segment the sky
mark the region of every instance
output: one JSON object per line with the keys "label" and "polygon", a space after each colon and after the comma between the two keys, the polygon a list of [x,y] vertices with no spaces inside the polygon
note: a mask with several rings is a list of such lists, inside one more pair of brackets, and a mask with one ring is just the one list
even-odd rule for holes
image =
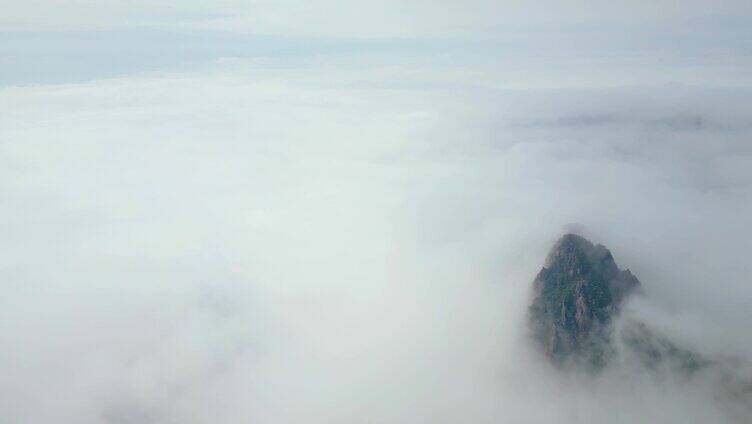
{"label": "sky", "polygon": [[748,2],[460,1],[286,1],[282,2],[0,1],[0,331],[0,421],[79,424],[255,423],[660,422],[672,423],[743,422],[744,410],[728,404],[711,377],[702,376],[692,384],[615,370],[595,380],[559,374],[542,363],[525,343],[524,324],[531,283],[552,244],[564,232],[575,231],[610,248],[619,267],[632,269],[646,292],[626,310],[702,354],[752,358],[749,246],[752,238],[752,111],[750,6]]}

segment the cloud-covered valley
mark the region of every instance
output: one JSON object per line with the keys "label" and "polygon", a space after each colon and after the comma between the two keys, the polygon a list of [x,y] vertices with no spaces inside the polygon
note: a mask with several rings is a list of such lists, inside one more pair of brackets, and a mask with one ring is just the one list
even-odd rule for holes
{"label": "cloud-covered valley", "polygon": [[345,54],[312,59],[220,58],[194,70],[145,72],[104,79],[0,86],[0,286],[0,374],[0,421],[121,424],[208,423],[609,422],[744,423],[738,404],[726,404],[712,378],[699,377],[691,384],[615,369],[595,378],[560,373],[544,363],[526,342],[525,321],[532,282],[557,236],[573,229],[611,248],[619,265],[630,268],[642,281],[645,296],[634,300],[624,314],[641,317],[702,354],[752,358],[749,245],[752,238],[752,117],[747,106],[752,96],[736,67],[673,65],[657,70],[649,57],[611,73],[590,69],[594,61],[563,60],[555,72],[531,59],[518,69],[495,62],[452,63],[451,56],[390,61]]}

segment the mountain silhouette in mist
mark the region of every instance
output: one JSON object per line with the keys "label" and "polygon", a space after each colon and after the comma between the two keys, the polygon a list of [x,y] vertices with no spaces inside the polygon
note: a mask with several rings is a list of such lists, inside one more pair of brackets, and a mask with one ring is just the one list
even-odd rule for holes
{"label": "mountain silhouette in mist", "polygon": [[533,297],[528,316],[532,339],[542,353],[557,367],[598,373],[607,367],[631,364],[627,369],[644,371],[659,380],[668,376],[687,382],[698,380],[713,385],[716,398],[734,418],[734,422],[746,422],[752,411],[752,361],[742,358],[726,356],[709,357],[684,347],[635,316],[623,317],[621,313],[624,303],[632,296],[640,292],[641,282],[628,270],[620,270],[610,251],[603,245],[595,245],[577,234],[566,234],[557,241],[551,250],[544,265],[533,281]]}
{"label": "mountain silhouette in mist", "polygon": [[530,310],[530,322],[535,340],[543,347],[546,354],[554,363],[581,362],[597,369],[603,367],[613,355],[611,324],[613,317],[617,314],[624,299],[640,286],[639,280],[628,270],[619,270],[610,251],[602,245],[594,245],[583,237],[573,234],[566,234],[558,240],[549,254],[545,264],[534,280],[534,297]]}
{"label": "mountain silhouette in mist", "polygon": [[595,245],[577,234],[566,234],[557,241],[551,250],[543,267],[533,282],[534,296],[529,311],[529,320],[534,340],[550,360],[557,366],[574,365],[594,371],[602,369],[618,357],[619,352],[635,360],[647,369],[658,370],[666,369],[686,375],[715,364],[697,353],[680,347],[668,338],[651,329],[646,323],[632,319],[622,321],[617,333],[614,323],[626,299],[640,290],[641,282],[628,270],[620,270],[608,248],[602,245]]}

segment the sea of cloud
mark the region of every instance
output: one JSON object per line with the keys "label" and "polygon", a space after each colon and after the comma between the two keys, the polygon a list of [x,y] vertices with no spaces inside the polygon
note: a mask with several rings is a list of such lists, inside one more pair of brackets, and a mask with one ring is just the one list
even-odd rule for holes
{"label": "sea of cloud", "polygon": [[350,62],[312,62],[304,65],[227,59],[193,72],[144,74],[66,84],[0,87],[0,287],[0,421],[89,424],[254,423],[662,422],[674,423],[743,422],[720,403],[713,385],[701,379],[691,384],[616,370],[597,378],[560,374],[547,366],[525,342],[525,317],[531,283],[553,241],[564,231],[575,230],[611,249],[619,266],[630,268],[643,282],[645,297],[632,309],[673,337],[703,353],[752,357],[749,242],[752,238],[752,117],[747,106],[752,94],[745,88],[676,84],[558,88],[543,70],[531,76],[548,84],[505,84],[522,76],[470,75],[465,68]]}

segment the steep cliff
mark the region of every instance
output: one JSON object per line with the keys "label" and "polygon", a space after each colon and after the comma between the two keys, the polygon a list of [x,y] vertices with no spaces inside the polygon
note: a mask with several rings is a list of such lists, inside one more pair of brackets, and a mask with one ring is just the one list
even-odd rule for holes
{"label": "steep cliff", "polygon": [[583,237],[573,234],[565,234],[554,246],[549,254],[545,264],[534,280],[534,298],[529,310],[531,328],[535,339],[554,363],[576,362],[597,369],[603,367],[613,354],[610,323],[624,299],[641,284],[629,270],[619,270],[610,251],[602,245],[594,245]]}

